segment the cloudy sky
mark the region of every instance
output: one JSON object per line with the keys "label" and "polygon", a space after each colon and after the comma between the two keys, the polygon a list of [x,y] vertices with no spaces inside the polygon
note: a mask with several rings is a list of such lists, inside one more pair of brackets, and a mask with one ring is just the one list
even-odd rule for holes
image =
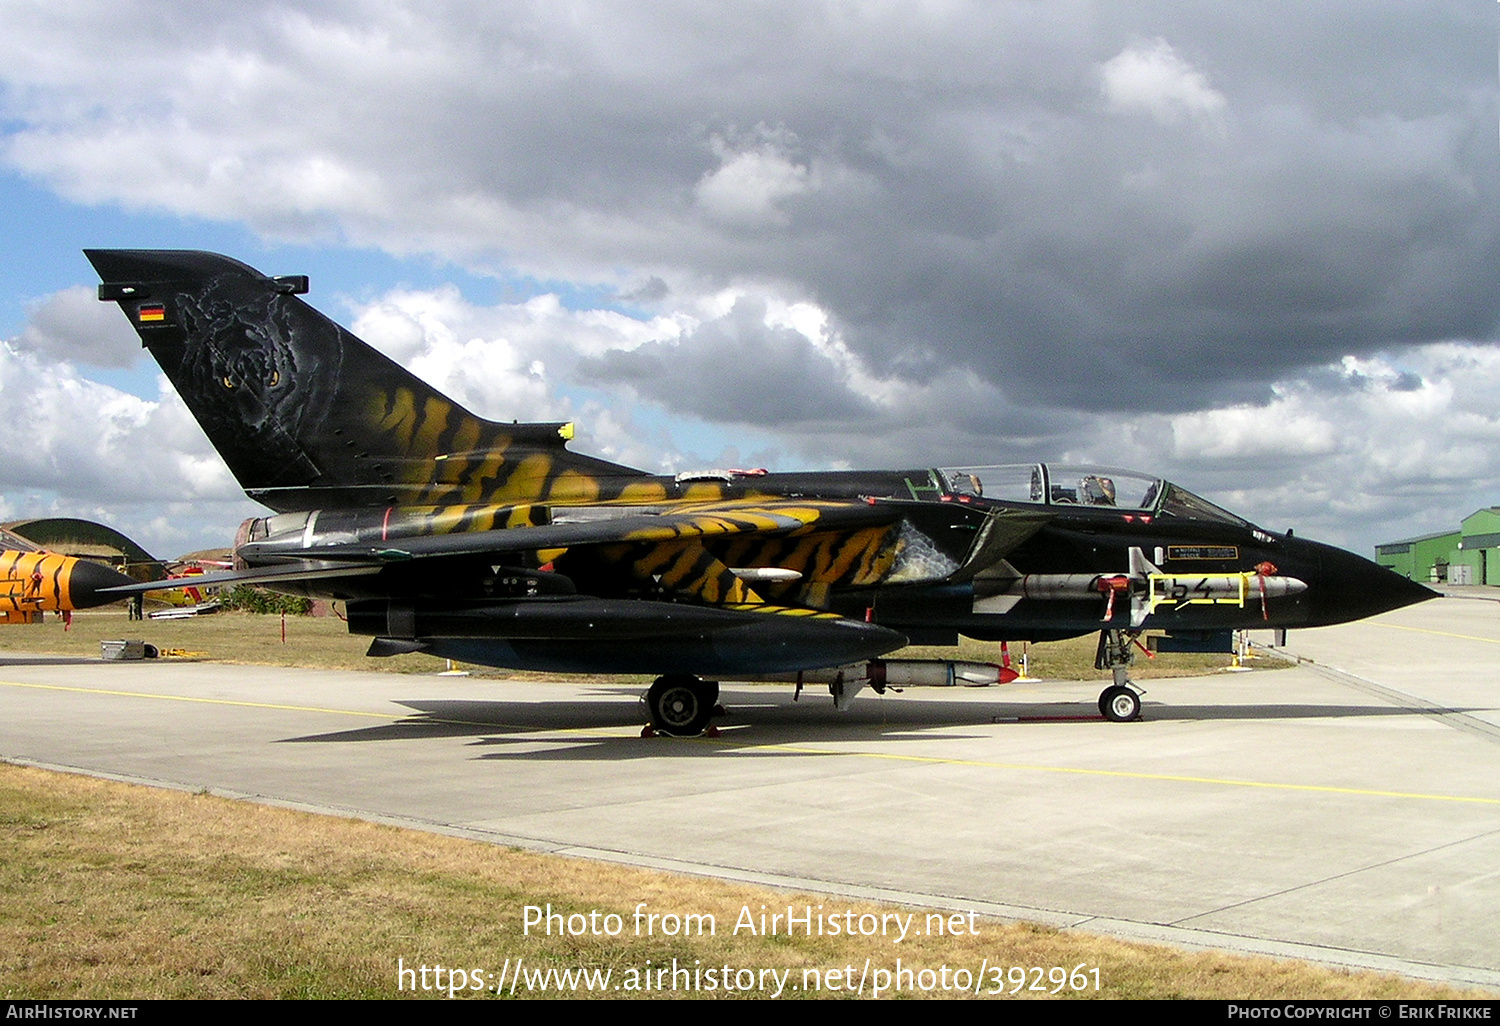
{"label": "cloudy sky", "polygon": [[56,513],[105,519],[164,556],[224,541],[258,507],[246,500],[116,310],[98,303],[82,247],[217,249],[273,274],[310,273],[313,303],[478,412],[498,419],[577,419],[579,449],[657,471],[724,465],[798,469],[1079,459],[1160,472],[1262,523],[1367,551],[1377,541],[1443,528],[1500,497],[1500,140],[1496,4],[1474,0],[1230,4],[1016,2],[472,3],[467,2],[0,2],[0,276],[0,380],[11,427],[0,436],[0,519]]}

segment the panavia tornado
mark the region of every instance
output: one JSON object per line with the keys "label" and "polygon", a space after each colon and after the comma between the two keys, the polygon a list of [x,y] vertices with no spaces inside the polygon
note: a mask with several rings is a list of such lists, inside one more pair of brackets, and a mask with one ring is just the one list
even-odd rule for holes
{"label": "panavia tornado", "polygon": [[10,531],[0,529],[0,623],[33,623],[45,612],[58,612],[68,621],[73,611],[120,601],[121,595],[107,589],[135,583],[131,578],[93,561],[62,555],[45,550]]}
{"label": "panavia tornado", "polygon": [[461,407],[305,303],[305,276],[269,277],[234,259],[205,251],[86,251],[101,280],[99,299],[118,303],[249,496],[276,512],[240,526],[232,572],[206,575],[198,583],[245,582],[346,603],[350,632],[372,636],[370,656],[420,651],[475,664],[543,671],[655,674],[647,699],[652,724],[660,733],[697,734],[710,723],[721,677],[827,683],[841,707],[863,686],[1004,683],[1015,672],[986,664],[879,659],[906,644],[957,645],[959,635],[986,641],[1048,641],[1099,632],[1098,666],[1114,673],[1098,704],[1109,720],[1138,718],[1141,692],[1128,677],[1135,644],[1143,631],[1166,631],[1161,647],[1225,648],[1234,629],[1311,627],[1354,620],[1434,597],[1434,593],[1347,551],[1258,527],[1171,482],[1131,471],[1049,464],[804,474],[726,468],[663,477],[568,450],[572,424],[490,422]]}

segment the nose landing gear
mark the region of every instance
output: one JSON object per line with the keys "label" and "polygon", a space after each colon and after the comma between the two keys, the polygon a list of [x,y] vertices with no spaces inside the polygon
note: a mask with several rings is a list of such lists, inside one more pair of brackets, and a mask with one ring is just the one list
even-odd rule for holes
{"label": "nose landing gear", "polygon": [[1114,682],[1101,693],[1098,704],[1101,713],[1105,718],[1115,722],[1127,722],[1140,718],[1142,690],[1129,678],[1129,667],[1134,663],[1134,646],[1138,634],[1119,630],[1103,630],[1101,634],[1096,656],[1096,669],[1108,669],[1113,672]]}

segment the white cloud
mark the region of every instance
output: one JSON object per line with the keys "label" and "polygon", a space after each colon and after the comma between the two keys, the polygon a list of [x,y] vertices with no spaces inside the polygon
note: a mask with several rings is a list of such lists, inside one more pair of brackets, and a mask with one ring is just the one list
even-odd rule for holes
{"label": "white cloud", "polygon": [[573,417],[571,400],[557,390],[578,360],[612,351],[627,352],[649,341],[676,338],[693,318],[687,312],[642,319],[605,309],[577,310],[567,309],[554,294],[543,294],[522,302],[483,307],[468,303],[453,286],[434,290],[397,290],[360,309],[353,324],[355,333],[482,416],[494,419],[551,420]]}
{"label": "white cloud", "polygon": [[1308,533],[1365,550],[1377,542],[1454,524],[1474,509],[1500,501],[1500,465],[1493,456],[1500,443],[1500,413],[1492,399],[1500,388],[1500,347],[1462,343],[1437,343],[1405,351],[1399,359],[1384,355],[1349,357],[1305,375],[1277,382],[1274,399],[1264,404],[1230,406],[1147,420],[1134,426],[1135,452],[1148,459],[1163,431],[1170,442],[1169,468],[1188,485],[1249,516],[1267,518],[1273,527],[1287,520],[1300,522]]}
{"label": "white cloud", "polygon": [[15,340],[0,345],[0,389],[13,416],[12,429],[0,434],[0,513],[6,517],[75,516],[102,521],[131,535],[157,555],[172,556],[187,550],[227,544],[236,522],[265,511],[246,498],[164,377],[159,400],[144,400],[84,377],[69,363],[49,363],[35,354],[18,350]]}
{"label": "white cloud", "polygon": [[819,174],[807,165],[796,163],[787,151],[796,138],[785,131],[774,132],[761,125],[755,134],[760,140],[744,148],[737,148],[720,135],[712,137],[711,146],[721,163],[718,168],[704,175],[695,188],[696,201],[715,220],[732,225],[786,224],[789,218],[778,205],[788,198],[815,191],[819,186]]}
{"label": "white cloud", "polygon": [[114,503],[159,498],[222,500],[235,498],[240,491],[220,461],[216,469],[212,449],[164,377],[159,401],[147,401],[84,377],[67,364],[48,364],[7,344],[0,347],[0,389],[17,417],[16,430],[0,433],[0,486],[10,490],[38,489]]}
{"label": "white cloud", "polygon": [[1174,124],[1183,117],[1212,118],[1219,116],[1228,105],[1225,96],[1210,85],[1206,76],[1178,54],[1165,40],[1158,38],[1146,43],[1132,45],[1102,65],[1102,92],[1109,108],[1122,113],[1145,113],[1163,124]]}
{"label": "white cloud", "polygon": [[1240,406],[1202,411],[1171,418],[1172,456],[1185,461],[1240,459],[1268,456],[1293,457],[1329,455],[1338,449],[1338,429],[1318,409],[1305,409],[1301,398],[1282,398],[1266,406]]}

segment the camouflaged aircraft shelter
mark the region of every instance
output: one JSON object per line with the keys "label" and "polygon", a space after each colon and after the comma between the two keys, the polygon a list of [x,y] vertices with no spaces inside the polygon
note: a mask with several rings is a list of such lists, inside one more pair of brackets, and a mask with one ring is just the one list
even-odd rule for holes
{"label": "camouflaged aircraft shelter", "polygon": [[139,581],[154,581],[164,579],[166,574],[160,562],[136,542],[119,532],[103,524],[75,518],[34,518],[6,523],[0,528],[36,546],[62,555],[83,558],[112,567]]}

